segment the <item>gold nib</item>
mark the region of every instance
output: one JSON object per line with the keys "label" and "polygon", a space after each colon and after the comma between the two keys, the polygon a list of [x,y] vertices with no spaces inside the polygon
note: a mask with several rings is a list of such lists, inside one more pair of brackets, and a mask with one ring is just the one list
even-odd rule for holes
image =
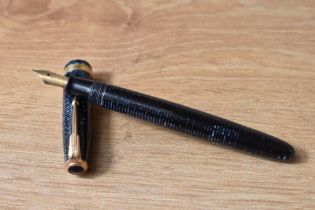
{"label": "gold nib", "polygon": [[68,78],[64,76],[51,72],[47,70],[31,70],[34,72],[42,79],[45,84],[53,85],[54,86],[64,87],[66,86],[68,82]]}

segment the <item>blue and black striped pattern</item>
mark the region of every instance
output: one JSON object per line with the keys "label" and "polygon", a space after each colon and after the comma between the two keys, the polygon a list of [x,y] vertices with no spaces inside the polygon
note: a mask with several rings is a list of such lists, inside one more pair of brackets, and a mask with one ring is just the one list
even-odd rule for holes
{"label": "blue and black striped pattern", "polygon": [[67,90],[77,95],[86,95],[91,103],[99,105],[108,109],[127,114],[161,126],[173,129],[198,137],[209,140],[214,143],[229,147],[236,148],[255,155],[267,157],[280,160],[289,160],[294,154],[294,150],[292,146],[277,138],[250,128],[241,125],[221,118],[216,116],[171,102],[122,88],[93,81],[80,81],[74,78],[70,78],[70,84]]}
{"label": "blue and black striped pattern", "polygon": [[[87,102],[87,100],[82,98],[83,97],[77,96],[78,108],[78,131],[80,139],[81,156],[83,160],[87,160],[90,140],[90,103]],[[64,91],[63,106],[63,139],[64,157],[65,161],[69,160],[67,156],[69,147],[69,139],[71,134],[72,124],[72,106],[71,106],[74,96]],[[74,76],[88,79],[92,77],[89,73],[79,70],[73,70],[65,75],[69,77]],[[71,64],[75,62],[77,63],[80,61],[76,60],[68,63],[67,65]]]}
{"label": "blue and black striped pattern", "polygon": [[162,126],[181,131],[188,134],[198,137],[203,138],[222,145],[227,146],[235,147],[240,135],[240,125],[232,124],[228,121],[212,115],[161,99],[131,91],[126,89],[94,82],[91,87],[89,100],[94,103],[102,106],[108,109],[127,114],[150,122]]}

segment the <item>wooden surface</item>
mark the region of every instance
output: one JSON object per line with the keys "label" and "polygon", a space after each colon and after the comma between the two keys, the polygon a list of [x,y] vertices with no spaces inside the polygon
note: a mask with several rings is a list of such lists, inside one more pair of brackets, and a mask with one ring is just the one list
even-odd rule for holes
{"label": "wooden surface", "polygon": [[[0,5],[0,156],[0,209],[315,209],[315,82],[315,1],[192,1],[188,0],[158,1],[63,1],[35,0],[31,1],[1,0]],[[65,63],[74,58],[86,59],[93,65],[96,79],[170,100],[230,119],[284,139],[296,148],[297,160],[292,164],[282,164],[231,151],[116,113],[93,107],[93,139],[91,150],[90,172],[82,177],[67,174],[63,168],[61,115],[62,111],[62,89],[46,86],[31,72],[32,68],[49,69],[62,74]]]}

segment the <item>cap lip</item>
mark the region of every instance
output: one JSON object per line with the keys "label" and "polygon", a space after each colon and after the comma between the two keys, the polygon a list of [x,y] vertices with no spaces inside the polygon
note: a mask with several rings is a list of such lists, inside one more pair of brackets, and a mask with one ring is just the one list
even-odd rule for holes
{"label": "cap lip", "polygon": [[[86,172],[88,168],[88,165],[86,161],[81,159],[70,159],[66,162],[65,167],[65,169],[71,174],[76,175],[80,175]],[[78,171],[74,171],[70,169],[75,167],[79,167],[83,170]]]}
{"label": "cap lip", "polygon": [[86,72],[91,75],[92,75],[93,71],[92,73],[92,68],[90,64],[86,61],[78,59],[76,60],[72,60],[67,63],[64,68],[65,72],[65,74],[66,74],[75,70],[78,70]]}

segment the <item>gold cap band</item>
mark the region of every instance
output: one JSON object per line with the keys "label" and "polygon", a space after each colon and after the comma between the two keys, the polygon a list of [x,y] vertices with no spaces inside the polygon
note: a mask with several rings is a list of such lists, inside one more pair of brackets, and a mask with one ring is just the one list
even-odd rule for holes
{"label": "gold cap band", "polygon": [[85,63],[81,62],[76,62],[78,63],[71,63],[65,67],[65,73],[71,72],[71,71],[75,70],[79,70],[89,73],[91,76],[92,74],[92,70],[91,66]]}

